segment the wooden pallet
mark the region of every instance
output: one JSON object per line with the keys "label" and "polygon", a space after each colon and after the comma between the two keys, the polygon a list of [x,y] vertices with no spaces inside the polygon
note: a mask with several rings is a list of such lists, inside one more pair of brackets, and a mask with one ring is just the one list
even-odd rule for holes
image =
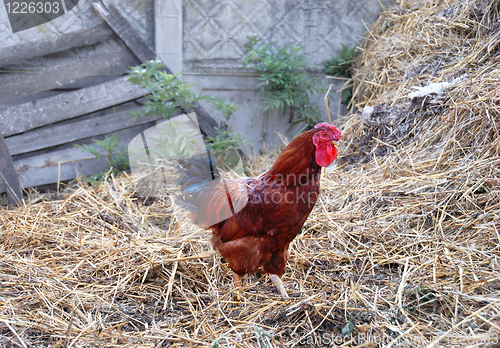
{"label": "wooden pallet", "polygon": [[[141,106],[142,100],[150,92],[125,80],[128,67],[137,65],[141,62],[156,59],[156,54],[138,34],[110,1],[103,0],[93,4],[94,10],[105,23],[94,27],[63,35],[56,40],[43,40],[35,44],[23,44],[0,51],[0,65],[4,66],[17,61],[33,59],[50,54],[97,43],[104,40],[120,40],[126,45],[123,49],[103,56],[75,61],[39,71],[29,73],[7,74],[0,75],[0,175],[0,192],[8,192],[11,203],[19,203],[22,197],[21,186],[25,188],[50,184],[74,178],[80,173],[89,175],[107,168],[91,155],[72,145],[77,144],[89,144],[93,138],[117,133],[125,145],[136,135],[157,123],[161,118],[153,117],[133,119],[129,113]],[[186,108],[181,112],[197,114],[202,133],[213,136],[217,134],[214,127],[218,123],[198,104],[193,108]],[[171,73],[167,66],[164,71]]]}

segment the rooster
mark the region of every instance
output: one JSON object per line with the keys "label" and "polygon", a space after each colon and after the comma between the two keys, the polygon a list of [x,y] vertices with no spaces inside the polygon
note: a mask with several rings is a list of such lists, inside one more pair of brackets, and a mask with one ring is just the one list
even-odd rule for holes
{"label": "rooster", "polygon": [[341,137],[341,132],[336,126],[326,123],[319,123],[311,130],[299,134],[283,151],[269,170],[258,177],[234,180],[215,180],[218,176],[208,156],[208,161],[201,161],[199,157],[179,161],[181,200],[181,205],[187,207],[192,221],[199,226],[212,230],[211,244],[229,264],[233,272],[233,283],[238,290],[241,286],[241,279],[245,274],[257,272],[262,268],[270,277],[282,297],[289,297],[281,280],[289,255],[289,245],[300,231],[318,199],[320,184],[321,167],[329,166],[337,156],[337,142]]}

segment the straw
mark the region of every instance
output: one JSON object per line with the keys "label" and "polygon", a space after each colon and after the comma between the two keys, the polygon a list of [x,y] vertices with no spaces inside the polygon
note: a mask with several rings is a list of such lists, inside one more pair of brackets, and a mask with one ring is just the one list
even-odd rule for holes
{"label": "straw", "polygon": [[[452,347],[493,345],[498,339],[500,323],[500,161],[498,65],[499,1],[423,1],[406,1],[386,9],[367,35],[353,75],[355,102],[359,110],[368,105],[375,109],[370,115],[361,117],[361,111],[343,119],[343,147],[335,166],[321,177],[321,198],[290,248],[290,255],[283,281],[291,299],[282,300],[267,275],[248,275],[243,278],[242,302],[235,301],[230,268],[217,253],[213,253],[209,242],[210,232],[195,227],[180,215],[168,191],[150,200],[135,189],[139,180],[124,174],[93,187],[79,181],[59,191],[59,195],[29,191],[25,206],[0,208],[0,342],[8,346],[135,347],[236,347],[331,346]],[[440,82],[454,82],[444,93],[411,99],[406,96],[416,87]],[[250,159],[248,175],[256,176],[271,166],[280,151]]]}

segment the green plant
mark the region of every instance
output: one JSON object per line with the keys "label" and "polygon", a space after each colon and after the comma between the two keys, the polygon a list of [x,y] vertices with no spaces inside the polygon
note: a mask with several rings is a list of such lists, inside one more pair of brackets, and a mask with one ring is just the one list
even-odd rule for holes
{"label": "green plant", "polygon": [[[356,48],[356,46],[351,47],[347,45],[342,44],[341,56],[334,57],[330,60],[324,63],[325,68],[321,71],[328,75],[337,77],[341,76],[349,79],[352,77],[351,73],[351,69],[356,60],[353,59]],[[344,104],[349,104],[352,96],[352,84],[348,84],[350,85],[343,87],[341,94],[342,94],[342,98],[341,102]]]}
{"label": "green plant", "polygon": [[142,116],[157,115],[169,119],[172,115],[180,113],[182,108],[194,106],[195,101],[206,99],[208,97],[197,96],[191,89],[192,84],[187,84],[176,78],[180,74],[169,74],[162,71],[164,64],[159,60],[145,62],[138,67],[134,67],[129,70],[128,81],[148,89],[152,93],[146,97],[146,102],[143,109],[132,112],[135,117]]}
{"label": "green plant", "polygon": [[225,98],[217,97],[209,97],[208,100],[213,104],[216,109],[222,113],[226,120],[227,121],[229,121],[229,119],[233,113],[239,110],[239,107],[236,106],[233,101],[228,102]]}
{"label": "green plant", "polygon": [[155,136],[148,136],[147,143],[152,156],[161,159],[168,160],[179,157],[188,158],[194,155],[195,150],[199,144],[198,142],[197,135],[199,135],[199,130],[191,128],[179,122],[175,119],[172,119],[169,123],[168,127],[160,127],[159,131],[155,133]]}
{"label": "green plant", "polygon": [[[279,48],[274,41],[263,45],[261,39],[255,35],[248,37],[247,47],[248,53],[242,57],[244,69],[249,66],[258,71],[260,92],[261,97],[264,102],[264,112],[270,109],[278,109],[282,115],[285,111],[285,107],[289,108],[291,116],[290,121],[292,126],[303,122],[302,130],[313,126],[319,122],[320,112],[319,106],[312,102],[312,96],[325,92],[320,79],[314,78],[304,69],[310,65],[304,55],[298,53],[303,49],[290,44]],[[299,115],[299,119],[293,121],[295,113]]]}
{"label": "green plant", "polygon": [[342,328],[341,332],[343,337],[351,336],[353,331],[354,331],[355,326],[355,322],[354,319],[350,318],[348,321],[348,323]]}
{"label": "green plant", "polygon": [[219,165],[223,164],[232,169],[241,159],[238,153],[238,150],[244,150],[244,145],[248,144],[238,132],[234,132],[228,124],[227,129],[221,129],[216,127],[218,134],[216,137],[207,136],[208,148],[212,156],[217,159]]}
{"label": "green plant", "polygon": [[325,68],[321,71],[327,75],[336,76],[340,76],[351,77],[351,72],[350,70],[355,61],[353,58],[356,46],[351,47],[347,45],[342,44],[341,56],[335,57],[325,63]]}
{"label": "green plant", "polygon": [[258,342],[259,347],[267,348],[274,347],[274,335],[271,333],[256,325],[253,326],[254,332],[254,334]]}
{"label": "green plant", "polygon": [[223,344],[222,346],[221,343],[222,339],[225,339],[227,346],[228,347],[230,347],[229,341],[225,335],[221,335],[220,337],[212,342],[211,348],[224,348]]}
{"label": "green plant", "polygon": [[240,109],[234,103],[234,101],[228,101],[224,98],[216,97],[210,97],[208,100],[213,104],[216,109],[222,113],[226,121],[222,124],[220,128],[216,127],[218,133],[216,137],[209,136],[207,137],[208,149],[213,156],[218,159],[219,164],[223,163],[232,169],[241,159],[237,152],[240,150],[244,150],[245,145],[250,145],[239,132],[233,130],[231,125],[228,122],[233,113]]}
{"label": "green plant", "polygon": [[127,170],[129,166],[128,157],[123,145],[119,147],[118,143],[119,139],[118,134],[113,134],[112,136],[108,136],[101,140],[93,139],[94,146],[85,144],[83,145],[77,144],[73,146],[80,148],[84,152],[88,152],[92,154],[100,161],[105,163],[109,169],[104,170],[97,174],[92,176],[86,177],[86,180],[93,182],[99,182],[103,181],[104,177],[109,171],[110,168],[113,174],[115,175],[124,170]]}
{"label": "green plant", "polygon": [[[186,84],[178,79],[176,75],[167,74],[160,70],[164,67],[160,60],[147,62],[131,69],[128,81],[141,86],[152,91],[144,107],[134,112],[134,116],[140,116],[159,115],[168,119],[173,115],[179,112],[181,108],[194,106],[194,102],[200,100],[208,100],[222,113],[226,121],[217,130],[217,136],[210,136],[206,138],[209,151],[223,163],[231,167],[239,162],[238,150],[242,150],[247,143],[238,132],[232,130],[228,122],[232,114],[239,109],[233,102],[229,102],[222,98],[206,96],[197,96],[191,89],[192,84]],[[155,143],[166,145],[158,147],[157,156],[166,160],[176,156],[185,157],[190,157],[195,145],[193,138],[193,134],[184,132],[167,133],[159,133],[156,138],[152,139]],[[179,130],[180,125],[172,128]]]}

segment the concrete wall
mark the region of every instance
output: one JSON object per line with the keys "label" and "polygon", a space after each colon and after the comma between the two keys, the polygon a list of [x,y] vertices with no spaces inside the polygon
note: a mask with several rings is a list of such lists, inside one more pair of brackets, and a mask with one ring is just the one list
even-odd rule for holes
{"label": "concrete wall", "polygon": [[[303,52],[312,64],[311,71],[319,73],[325,61],[340,54],[342,43],[353,45],[359,43],[366,32],[366,25],[373,23],[381,10],[380,2],[387,4],[390,0],[339,0],[335,1],[315,0],[254,0],[250,1],[236,0],[167,0],[172,5],[159,7],[156,15],[164,19],[161,23],[157,20],[156,35],[156,46],[162,58],[177,72],[183,71],[183,79],[194,84],[196,90],[205,95],[219,96],[234,100],[239,109],[233,116],[230,123],[250,140],[254,145],[254,151],[260,150],[265,144],[271,145],[279,142],[278,132],[291,137],[296,133],[296,128],[290,130],[289,115],[279,115],[276,110],[263,113],[255,74],[250,70],[242,68],[241,57],[246,51],[247,36],[255,34],[267,41],[275,41],[280,45],[292,44],[304,47]],[[339,107],[338,96],[335,91],[343,86],[343,81],[334,81],[334,100],[330,105],[331,114],[335,118],[339,112],[345,114],[345,107]],[[223,117],[208,103],[203,103],[218,121],[222,121]],[[318,96],[318,102],[323,112],[323,119],[327,120],[322,96]],[[165,47],[170,47],[169,53],[162,55]],[[331,81],[324,78],[324,86],[327,87]],[[175,31],[182,26],[182,34]]]}

